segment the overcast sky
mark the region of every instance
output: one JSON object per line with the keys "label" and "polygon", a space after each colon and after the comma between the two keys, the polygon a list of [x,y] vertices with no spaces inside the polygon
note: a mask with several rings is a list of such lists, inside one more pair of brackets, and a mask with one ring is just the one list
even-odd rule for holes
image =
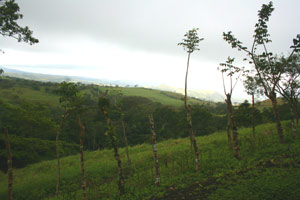
{"label": "overcast sky", "polygon": [[[177,43],[181,42],[184,34],[190,29],[199,27],[199,36],[205,38],[200,44],[201,50],[193,53],[191,57],[189,78],[188,80],[190,89],[223,91],[221,73],[216,70],[220,62],[224,62],[228,56],[241,58],[242,54],[232,49],[222,38],[222,33],[230,31],[247,45],[251,45],[254,26],[257,20],[257,13],[262,4],[270,1],[258,0],[158,0],[54,0],[49,1],[35,0],[16,0],[24,17],[19,23],[30,27],[36,37],[41,41],[33,46],[23,43],[19,43],[13,39],[0,37],[0,48],[4,50],[5,54],[0,55],[0,66],[34,72],[67,75],[76,75],[103,79],[135,81],[139,84],[156,85],[163,84],[183,88],[187,54]],[[300,0],[275,0],[274,5],[275,9],[270,19],[269,29],[273,43],[268,47],[277,54],[288,53],[293,38],[300,32]],[[242,83],[239,83],[235,96],[242,96]]]}

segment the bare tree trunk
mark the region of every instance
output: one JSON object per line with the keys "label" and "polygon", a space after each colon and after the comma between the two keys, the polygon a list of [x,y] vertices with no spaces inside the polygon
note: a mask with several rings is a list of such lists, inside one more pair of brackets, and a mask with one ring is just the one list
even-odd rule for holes
{"label": "bare tree trunk", "polygon": [[80,153],[81,169],[81,179],[82,183],[81,185],[83,193],[82,194],[82,199],[85,200],[86,200],[86,179],[85,174],[84,157],[83,140],[84,138],[85,128],[82,123],[80,117],[78,117],[78,124],[81,130],[80,133]]}
{"label": "bare tree trunk", "polygon": [[233,136],[234,148],[234,155],[239,161],[240,159],[240,148],[239,144],[238,135],[237,127],[235,123],[234,115],[233,110],[231,99],[231,95],[230,94],[226,94],[226,98],[228,98],[225,100],[227,105],[228,113],[230,117],[230,122]]}
{"label": "bare tree trunk", "polygon": [[274,115],[277,128],[278,138],[279,136],[279,141],[281,144],[284,143],[283,136],[283,131],[280,120],[278,111],[277,102],[276,94],[274,92],[272,93],[268,96],[270,99],[272,103]]}
{"label": "bare tree trunk", "polygon": [[125,184],[123,172],[122,163],[118,150],[118,143],[117,141],[115,129],[112,124],[111,121],[110,117],[109,117],[107,109],[104,107],[103,106],[102,110],[106,119],[106,121],[108,128],[108,134],[110,138],[114,151],[114,156],[117,162],[118,168],[118,173],[119,177],[118,186],[120,194],[121,195],[125,193],[124,182]]}
{"label": "bare tree trunk", "polygon": [[121,124],[122,122],[123,136],[125,141],[126,149],[125,147],[126,153],[126,154],[129,166],[131,167],[131,160],[129,155],[128,146],[128,142],[126,134],[125,125],[123,117],[122,116]]}
{"label": "bare tree trunk", "polygon": [[7,161],[8,167],[8,193],[7,198],[8,200],[12,200],[13,199],[12,195],[13,183],[13,176],[12,159],[12,155],[10,145],[9,139],[8,132],[7,128],[3,128],[3,132],[5,133],[5,143],[8,157]]}
{"label": "bare tree trunk", "polygon": [[60,181],[60,162],[59,147],[59,134],[60,130],[57,130],[56,139],[56,149],[57,165],[57,180],[56,191],[56,195],[57,197],[59,193]]}
{"label": "bare tree trunk", "polygon": [[156,144],[156,133],[154,128],[154,124],[153,117],[152,115],[149,115],[149,120],[152,136],[152,146],[154,158],[155,170],[156,174],[155,185],[159,186],[160,184],[160,174],[159,169],[158,158]]}
{"label": "bare tree trunk", "polygon": [[124,119],[124,115],[123,111],[121,107],[117,106],[117,104],[115,104],[116,107],[119,111],[121,115],[121,121],[122,125],[123,135],[125,142],[126,147],[125,151],[126,149],[126,154],[129,166],[131,167],[131,160],[129,156],[128,147],[128,142],[126,134],[125,124]]}
{"label": "bare tree trunk", "polygon": [[197,171],[200,170],[200,166],[199,153],[196,138],[195,140],[195,136],[192,128],[192,121],[189,108],[188,107],[187,113],[187,117],[188,127],[192,143],[193,147],[194,147],[195,161],[196,169]]}
{"label": "bare tree trunk", "polygon": [[228,114],[227,125],[227,129],[226,127],[227,132],[227,136],[229,148],[231,150],[233,150],[232,142],[231,131],[231,125],[230,114]]}
{"label": "bare tree trunk", "polygon": [[186,71],[185,82],[185,90],[184,103],[187,116],[187,120],[189,131],[190,136],[191,144],[194,148],[195,160],[196,168],[197,172],[200,168],[199,153],[197,144],[194,133],[192,127],[192,120],[190,112],[190,107],[187,103],[187,80],[189,67],[190,53],[188,53],[187,67]]}
{"label": "bare tree trunk", "polygon": [[290,104],[290,108],[291,118],[292,132],[293,139],[296,139],[297,133],[297,131],[295,123],[295,116],[294,107],[291,101]]}
{"label": "bare tree trunk", "polygon": [[293,107],[296,120],[296,125],[298,126],[299,125],[299,121],[298,106],[298,98],[294,99],[293,100]]}
{"label": "bare tree trunk", "polygon": [[252,129],[253,139],[255,139],[255,104],[254,93],[252,93]]}
{"label": "bare tree trunk", "polygon": [[60,162],[59,145],[59,137],[62,126],[66,116],[66,114],[62,115],[61,121],[59,126],[57,130],[56,139],[56,148],[57,164],[57,180],[56,191],[56,195],[57,197],[59,193],[60,181],[61,177],[60,170]]}

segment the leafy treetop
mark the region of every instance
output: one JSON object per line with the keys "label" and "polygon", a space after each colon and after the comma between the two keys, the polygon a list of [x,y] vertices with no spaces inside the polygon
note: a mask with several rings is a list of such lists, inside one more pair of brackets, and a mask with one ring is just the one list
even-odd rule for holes
{"label": "leafy treetop", "polygon": [[85,110],[84,105],[83,99],[79,92],[78,87],[76,84],[68,82],[62,82],[59,86],[57,93],[61,96],[59,100],[59,101],[64,109],[66,109],[67,112],[73,112],[77,114],[79,114]]}
{"label": "leafy treetop", "polygon": [[193,53],[193,51],[197,50],[201,50],[198,48],[200,41],[204,40],[204,38],[199,38],[198,36],[198,32],[199,28],[195,28],[193,29],[188,31],[184,36],[183,42],[177,44],[180,46],[184,46],[183,47],[185,51],[186,49],[187,53]]}
{"label": "leafy treetop", "polygon": [[39,42],[38,39],[34,38],[32,35],[33,32],[27,26],[23,27],[22,27],[17,24],[17,20],[22,19],[23,15],[19,13],[20,9],[20,8],[17,3],[16,4],[14,0],[0,0],[0,33],[2,36],[6,36],[14,38],[18,40],[18,42],[22,42],[22,41],[30,44],[31,45]]}

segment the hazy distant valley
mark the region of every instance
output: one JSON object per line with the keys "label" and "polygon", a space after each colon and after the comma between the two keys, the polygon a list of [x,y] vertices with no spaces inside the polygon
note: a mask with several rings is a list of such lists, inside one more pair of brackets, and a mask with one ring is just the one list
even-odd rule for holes
{"label": "hazy distant valley", "polygon": [[[116,80],[100,79],[90,78],[86,77],[72,76],[65,76],[59,75],[43,74],[27,72],[24,71],[7,68],[2,67],[5,71],[4,75],[8,76],[13,77],[21,78],[31,80],[47,82],[57,82],[59,83],[63,81],[80,82],[86,84],[96,84],[102,86],[106,85],[107,86],[135,87],[142,87],[160,90],[173,92],[181,94],[184,94],[184,88],[178,88],[163,84],[154,86],[148,85],[142,85],[133,81]],[[188,95],[201,100],[217,102],[223,102],[225,97],[218,92],[209,90],[188,90]],[[240,103],[244,101],[244,99],[238,98],[233,98],[233,102],[238,102]]]}

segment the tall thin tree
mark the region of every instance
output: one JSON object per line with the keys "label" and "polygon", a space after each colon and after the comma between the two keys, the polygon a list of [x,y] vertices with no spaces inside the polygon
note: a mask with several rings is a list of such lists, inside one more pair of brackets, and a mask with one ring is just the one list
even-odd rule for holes
{"label": "tall thin tree", "polygon": [[[226,97],[225,101],[227,106],[228,114],[228,120],[229,120],[228,124],[232,132],[233,145],[234,149],[234,156],[238,159],[240,159],[240,147],[238,137],[238,132],[234,116],[234,110],[233,108],[231,99],[233,91],[238,81],[242,71],[242,69],[233,65],[234,59],[229,57],[226,63],[221,63],[219,68],[218,69],[222,72],[222,76],[224,93]],[[224,75],[225,73],[229,79],[229,91],[226,90],[226,87]],[[234,80],[233,79],[236,74],[237,76],[235,82],[233,82]]]}
{"label": "tall thin tree", "polygon": [[184,104],[186,112],[187,117],[187,121],[189,132],[191,143],[191,144],[194,148],[196,170],[199,170],[200,168],[199,153],[197,143],[193,129],[192,124],[192,118],[190,112],[190,105],[188,105],[187,100],[187,82],[189,69],[190,57],[193,52],[200,49],[198,48],[200,41],[204,40],[204,38],[199,38],[198,33],[199,28],[195,28],[193,29],[188,31],[184,36],[183,42],[178,43],[179,46],[183,46],[184,50],[188,53],[187,64],[185,79],[185,89]]}
{"label": "tall thin tree", "polygon": [[56,192],[56,196],[58,196],[60,187],[61,173],[60,161],[59,146],[59,138],[60,134],[63,124],[64,121],[67,115],[67,111],[66,113],[62,115],[60,123],[58,128],[57,126],[56,135],[56,149],[57,165],[57,179]]}
{"label": "tall thin tree", "polygon": [[102,97],[99,97],[98,105],[100,109],[103,113],[106,120],[107,126],[107,134],[109,137],[114,150],[114,156],[117,162],[118,168],[118,176],[119,174],[118,186],[120,194],[121,195],[123,195],[125,192],[125,183],[122,164],[121,158],[119,152],[118,145],[118,141],[115,128],[112,123],[111,119],[108,113],[109,105],[110,107],[110,102],[107,96],[108,90],[106,90],[106,91]]}
{"label": "tall thin tree", "polygon": [[160,175],[159,168],[158,157],[156,143],[156,133],[154,127],[154,123],[153,116],[152,114],[148,116],[150,125],[150,129],[152,134],[152,147],[154,158],[155,173],[156,177],[155,181],[155,185],[159,186],[161,181],[160,180]]}
{"label": "tall thin tree", "polygon": [[[122,108],[123,103],[123,99],[121,98],[119,100],[115,100],[115,106],[119,112],[120,114],[120,118],[122,126],[123,137],[125,142],[125,149],[128,162],[128,163],[131,168],[131,160],[129,155],[128,146],[128,142],[126,133],[125,122],[124,117],[125,115]],[[119,93],[120,98],[121,96],[123,95]]]}
{"label": "tall thin tree", "polygon": [[82,199],[85,200],[86,198],[86,179],[85,174],[84,155],[84,151],[83,142],[84,138],[85,128],[81,120],[81,116],[83,112],[85,109],[83,99],[79,92],[78,85],[68,82],[62,82],[59,86],[58,92],[61,96],[59,100],[62,106],[66,111],[69,115],[73,115],[76,117],[78,125],[80,129],[80,152],[81,174],[81,179],[82,195]]}

